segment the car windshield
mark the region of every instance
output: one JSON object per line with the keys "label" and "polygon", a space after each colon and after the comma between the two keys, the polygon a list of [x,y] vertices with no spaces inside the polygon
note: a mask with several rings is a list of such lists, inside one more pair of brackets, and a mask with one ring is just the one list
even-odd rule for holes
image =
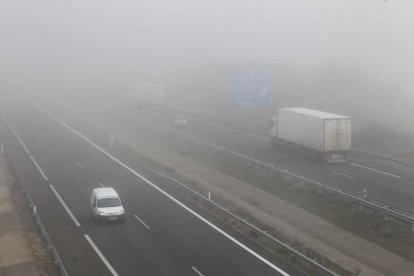
{"label": "car windshield", "polygon": [[97,203],[97,207],[99,208],[116,207],[121,206],[121,202],[120,202],[119,198],[105,198],[101,199],[98,199]]}

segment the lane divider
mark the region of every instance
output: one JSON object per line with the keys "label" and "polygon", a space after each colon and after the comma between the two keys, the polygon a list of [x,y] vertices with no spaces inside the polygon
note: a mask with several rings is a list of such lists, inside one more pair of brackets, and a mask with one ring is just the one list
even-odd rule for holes
{"label": "lane divider", "polygon": [[18,136],[15,130],[8,120],[4,113],[1,111],[0,110],[1,115],[5,121],[8,126],[11,130],[14,135],[15,136],[17,137]]}
{"label": "lane divider", "polygon": [[342,173],[341,173],[337,171],[331,171],[332,173],[337,175],[341,176],[354,180],[357,178],[353,176],[352,176]]}
{"label": "lane divider", "polygon": [[283,270],[242,243],[232,236],[227,233],[223,230],[187,206],[143,176],[109,153],[96,144],[79,132],[51,113],[47,110],[37,104],[36,103],[36,107],[43,111],[43,112],[63,126],[75,134],[83,140],[108,157],[131,173],[136,176],[144,182],[151,186],[162,194],[194,216],[225,237],[244,250],[268,266],[272,269],[285,276],[289,276],[289,274]]}
{"label": "lane divider", "polygon": [[151,230],[151,228],[142,220],[136,215],[134,215],[135,218],[149,230]]}
{"label": "lane divider", "polygon": [[268,138],[263,137],[261,136],[246,132],[245,135],[248,136],[259,139],[263,140],[267,142],[271,142],[272,141]]}
{"label": "lane divider", "polygon": [[349,164],[355,166],[363,168],[367,170],[373,171],[379,173],[389,176],[396,178],[401,178],[400,176],[389,173],[379,170],[364,166],[356,163],[350,162],[349,163]]}
{"label": "lane divider", "polygon": [[110,272],[111,272],[113,276],[119,276],[119,275],[112,266],[100,250],[88,235],[85,234],[84,236],[85,238],[97,254],[106,266]]}
{"label": "lane divider", "polygon": [[40,173],[46,182],[47,180],[48,182],[48,178],[44,172],[36,161],[32,155],[30,155],[30,158]]}
{"label": "lane divider", "polygon": [[79,222],[68,207],[59,194],[53,185],[50,184],[49,186],[57,198],[68,214],[73,221],[76,226],[79,227],[81,226]]}
{"label": "lane divider", "polygon": [[20,137],[17,137],[17,141],[18,140],[20,144],[28,155],[30,155],[28,148],[26,146]]}
{"label": "lane divider", "polygon": [[198,275],[200,276],[204,276],[198,269],[193,266],[191,267],[194,272]]}

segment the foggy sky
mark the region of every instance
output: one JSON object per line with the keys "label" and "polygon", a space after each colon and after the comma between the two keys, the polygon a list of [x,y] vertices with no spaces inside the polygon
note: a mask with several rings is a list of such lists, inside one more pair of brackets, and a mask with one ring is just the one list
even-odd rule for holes
{"label": "foggy sky", "polygon": [[155,72],[173,72],[192,65],[222,61],[281,62],[310,66],[327,62],[335,62],[360,68],[379,80],[413,88],[414,84],[410,74],[414,64],[414,21],[413,16],[414,2],[407,0],[248,0],[154,0],[148,1],[124,0],[0,0],[0,79],[54,79],[100,77],[119,79],[130,78]]}

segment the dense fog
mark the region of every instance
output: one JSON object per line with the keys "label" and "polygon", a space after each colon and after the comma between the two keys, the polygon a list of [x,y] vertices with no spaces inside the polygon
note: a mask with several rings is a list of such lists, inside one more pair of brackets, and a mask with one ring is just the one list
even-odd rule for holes
{"label": "dense fog", "polygon": [[[370,138],[370,131],[381,135],[396,132],[401,145],[414,146],[411,135],[414,131],[412,120],[414,112],[413,80],[410,73],[414,65],[414,40],[412,12],[414,5],[413,1],[349,0],[323,0],[203,1],[178,0],[174,1],[46,0],[42,1],[4,0],[0,2],[0,88],[3,93],[38,96],[42,95],[75,96],[91,95],[99,102],[109,95],[126,95],[139,92],[138,86],[145,81],[165,85],[169,101],[208,108],[211,104],[226,110],[232,109],[229,101],[231,74],[236,70],[266,70],[273,76],[273,106],[304,106],[352,116],[355,134],[360,133],[360,142]],[[262,117],[266,120],[270,114],[266,111]]]}

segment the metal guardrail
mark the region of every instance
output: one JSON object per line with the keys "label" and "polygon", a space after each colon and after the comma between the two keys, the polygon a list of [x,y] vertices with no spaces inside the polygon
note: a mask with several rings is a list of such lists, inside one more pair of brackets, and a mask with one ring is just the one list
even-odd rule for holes
{"label": "metal guardrail", "polygon": [[282,168],[266,163],[262,161],[237,152],[222,146],[217,145],[184,132],[174,129],[170,129],[180,135],[196,141],[197,142],[227,153],[265,168],[276,173],[294,178],[321,190],[325,191],[359,204],[380,212],[384,214],[386,219],[390,216],[411,224],[412,229],[414,232],[414,214],[412,214],[386,204],[374,201],[366,197],[354,194],[346,190],[334,187],[322,182],[303,176],[294,173],[287,169]]}
{"label": "metal guardrail", "polygon": [[[52,241],[48,234],[44,225],[37,211],[36,205],[34,203],[29,193],[19,184],[17,185],[22,192],[29,208],[31,211],[33,219],[40,234],[44,242],[45,242],[48,253],[52,259],[52,261],[55,267],[56,272],[55,276],[69,276],[66,270]],[[5,152],[2,146],[2,154],[4,154],[5,158],[8,159],[8,154],[6,150]],[[14,175],[16,174],[13,167],[10,163],[10,168]]]}
{"label": "metal guardrail", "polygon": [[247,220],[240,217],[235,214],[212,200],[208,198],[191,188],[186,185],[171,177],[162,173],[155,171],[149,171],[152,173],[167,179],[175,183],[189,191],[196,196],[206,202],[210,205],[218,209],[229,216],[248,227],[269,240],[281,248],[287,251],[291,255],[299,258],[309,265],[310,265],[320,273],[323,273],[323,275],[339,276],[340,275],[332,271],[320,264],[316,261],[306,256],[300,252],[272,236],[265,231],[261,230],[256,226],[248,222]]}
{"label": "metal guardrail", "polygon": [[68,276],[68,273],[66,271],[54,245],[47,232],[44,225],[37,212],[36,207],[33,202],[29,193],[27,192],[22,188],[22,190],[25,196],[26,202],[27,200],[28,205],[32,212],[33,218],[35,222],[39,232],[46,245],[47,250],[52,259],[53,263],[55,266],[57,274],[55,275],[60,276]]}

